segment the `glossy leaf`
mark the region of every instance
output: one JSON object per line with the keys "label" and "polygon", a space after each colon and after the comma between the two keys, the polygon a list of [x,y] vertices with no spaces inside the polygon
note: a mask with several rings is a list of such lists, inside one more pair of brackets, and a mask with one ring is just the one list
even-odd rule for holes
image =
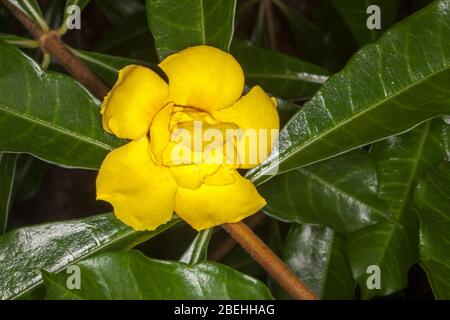
{"label": "glossy leaf", "polygon": [[277,109],[280,120],[280,125],[281,127],[285,125],[292,117],[295,114],[300,110],[301,106],[293,102],[288,101],[278,98],[276,98],[277,102]]}
{"label": "glossy leaf", "polygon": [[22,228],[8,232],[0,238],[0,287],[1,299],[13,299],[22,297],[42,284],[41,269],[51,272],[58,272],[64,269],[69,265],[103,251],[112,250],[128,250],[140,243],[145,241],[175,225],[179,220],[174,220],[160,227],[152,232],[138,232],[127,226],[116,219],[113,214],[103,214],[82,219],[62,222],[57,222]]}
{"label": "glossy leaf", "polygon": [[229,50],[234,30],[234,23],[236,0],[186,0],[182,1],[174,0],[147,0],[147,13],[150,30],[154,36],[157,53],[160,61],[171,54],[191,46],[205,44],[227,51]]}
{"label": "glossy leaf", "polygon": [[378,183],[376,169],[366,153],[362,152],[354,152],[310,166],[302,168],[280,175],[259,187],[259,191],[266,200],[268,205],[262,211],[273,217],[288,222],[319,224],[330,227],[340,232],[351,232],[390,218],[383,201],[378,197],[377,192]]}
{"label": "glossy leaf", "polygon": [[56,73],[45,73],[29,58],[12,46],[0,42],[0,133],[2,137],[0,144],[1,151],[30,153],[39,158],[62,166],[97,169],[105,156],[110,150],[122,143],[108,134],[101,127],[99,111],[99,101],[92,96],[78,83],[68,76]]}
{"label": "glossy leaf", "polygon": [[45,278],[47,289],[47,299],[136,299],[140,300],[181,299],[193,300],[202,299],[271,299],[271,295],[266,286],[257,280],[236,271],[226,266],[210,262],[204,262],[193,265],[177,262],[150,259],[138,251],[133,251],[126,253],[112,253],[100,255],[76,264],[83,276],[81,289],[69,290],[66,285],[67,275],[63,273],[55,274],[46,273]]}
{"label": "glossy leaf", "polygon": [[8,215],[10,207],[14,180],[16,168],[17,159],[18,155],[14,154],[0,153],[0,235],[2,235],[6,230],[8,218]]}
{"label": "glossy leaf", "polygon": [[275,153],[258,167],[250,171],[247,176],[258,184],[270,179],[270,175],[278,174],[319,161],[393,135],[401,133],[426,120],[450,112],[450,93],[448,89],[450,76],[450,44],[446,35],[450,29],[450,4],[445,0],[434,2],[429,6],[402,21],[388,31],[375,43],[365,46],[356,54],[342,71],[331,77],[289,122],[280,133],[280,142],[279,151]]}
{"label": "glossy leaf", "polygon": [[436,170],[428,173],[422,178],[418,182],[415,194],[414,201],[420,212],[421,221],[420,226],[420,248],[421,264],[425,269],[435,297],[438,299],[450,300],[450,203],[450,162],[445,162]]}
{"label": "glossy leaf", "polygon": [[112,86],[114,85],[117,79],[119,70],[123,68],[128,65],[133,64],[142,65],[150,67],[154,67],[154,65],[148,62],[136,59],[127,58],[92,52],[72,49],[72,51],[76,56],[82,60],[98,75],[109,85]]}
{"label": "glossy leaf", "polygon": [[[392,137],[384,141],[374,144],[370,154],[376,162],[379,178],[379,194],[387,203],[390,211],[397,224],[383,223],[364,229],[348,237],[348,249],[350,262],[354,276],[360,286],[362,298],[366,299],[378,295],[387,295],[407,287],[407,277],[409,268],[418,261],[418,220],[417,213],[411,205],[411,197],[415,187],[417,177],[423,172],[434,167],[450,154],[450,127],[439,118],[422,125],[403,135]],[[366,282],[369,275],[366,271],[369,265],[378,265],[382,274],[380,289],[368,290]]]}
{"label": "glossy leaf", "polygon": [[[326,227],[306,224],[292,224],[286,239],[283,251],[283,259],[286,263],[313,292],[321,299],[350,299],[354,298],[354,294],[355,284],[349,267],[346,258],[344,242],[343,238],[331,229]],[[278,289],[276,293],[277,298],[285,299],[289,298],[287,294]]]}
{"label": "glossy leaf", "polygon": [[265,90],[272,94],[285,99],[289,99],[304,100],[310,98],[327,79],[328,72],[322,68],[288,55],[273,50],[255,47],[249,42],[235,40],[232,45],[231,52],[241,65],[244,71],[246,83],[253,85],[259,85]]}
{"label": "glossy leaf", "polygon": [[[399,0],[332,0],[333,4],[343,18],[351,32],[360,45],[377,40],[378,37],[394,23],[396,18],[399,7]],[[367,13],[369,7],[374,5],[378,6],[379,10],[380,29],[373,28],[369,30],[367,23],[372,21],[372,17],[376,18],[376,11],[370,10],[370,13]]]}
{"label": "glossy leaf", "polygon": [[209,243],[212,233],[213,229],[212,228],[203,230],[198,233],[188,248],[182,256],[179,261],[190,264],[195,264],[203,260],[207,260],[208,248]]}

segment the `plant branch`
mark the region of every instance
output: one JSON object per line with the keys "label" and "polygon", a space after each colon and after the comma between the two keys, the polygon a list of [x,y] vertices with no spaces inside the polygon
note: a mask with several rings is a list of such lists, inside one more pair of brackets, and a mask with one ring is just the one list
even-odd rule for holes
{"label": "plant branch", "polygon": [[55,31],[44,32],[38,24],[37,24],[18,8],[12,4],[7,0],[2,0],[3,3],[21,23],[39,42],[39,46],[44,53],[48,53],[54,57],[73,77],[79,81],[98,98],[102,100],[109,90],[107,86],[81,61],[76,57],[72,53],[60,38],[59,34]]}
{"label": "plant branch", "polygon": [[[208,256],[208,259],[214,261],[220,261],[229,253],[234,249],[237,244],[236,240],[231,236],[227,236],[227,238],[222,241]],[[262,223],[267,216],[261,212],[259,212],[246,219],[245,223],[252,229],[256,227],[261,223]]]}
{"label": "plant branch", "polygon": [[[70,51],[68,47],[61,39],[57,31],[44,32],[40,27],[19,9],[6,0],[1,0],[4,4],[39,42],[41,48],[44,52],[53,56],[74,78],[78,80],[90,90],[97,98],[102,99],[109,91],[108,87],[83,63]],[[293,298],[300,299],[316,299],[316,296],[308,289],[304,285],[292,271],[261,241],[255,233],[242,222],[227,224],[222,226],[257,262],[263,266],[266,270]]]}
{"label": "plant branch", "polygon": [[317,298],[300,280],[274,253],[244,222],[239,222],[235,223],[224,224],[222,227],[251,255],[280,285],[287,292],[294,298],[300,300],[316,300]]}
{"label": "plant branch", "polygon": [[267,24],[269,36],[270,46],[273,50],[277,48],[277,39],[276,35],[275,24],[272,7],[272,0],[264,0],[265,9]]}

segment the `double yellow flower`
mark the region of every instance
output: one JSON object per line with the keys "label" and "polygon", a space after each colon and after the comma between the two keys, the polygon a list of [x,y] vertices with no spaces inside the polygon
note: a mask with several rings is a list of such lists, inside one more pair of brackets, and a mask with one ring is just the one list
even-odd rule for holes
{"label": "double yellow flower", "polygon": [[[265,201],[258,193],[253,184],[238,173],[237,169],[250,168],[262,162],[266,156],[259,156],[256,162],[248,162],[248,154],[256,151],[245,140],[233,139],[236,154],[230,159],[226,154],[224,140],[206,154],[203,143],[200,148],[184,143],[181,149],[194,155],[200,153],[200,157],[188,157],[179,162],[174,161],[173,154],[180,145],[176,132],[180,129],[190,132],[195,131],[195,126],[199,123],[205,128],[213,128],[223,132],[229,129],[274,131],[280,127],[275,102],[257,85],[241,98],[244,87],[244,76],[240,65],[230,54],[209,46],[198,46],[188,48],[168,57],[159,65],[169,80],[168,84],[153,71],[143,66],[131,65],[121,70],[116,84],[104,100],[101,110],[103,126],[105,130],[117,136],[132,141],[108,154],[101,166],[97,179],[97,198],[111,202],[117,218],[137,230],[152,230],[171,219],[174,211],[194,228],[200,230],[226,223],[237,222],[255,213],[265,205]],[[269,138],[256,140],[259,148],[263,145],[270,151],[273,145],[274,137],[269,134]],[[225,161],[211,161],[212,157]]]}

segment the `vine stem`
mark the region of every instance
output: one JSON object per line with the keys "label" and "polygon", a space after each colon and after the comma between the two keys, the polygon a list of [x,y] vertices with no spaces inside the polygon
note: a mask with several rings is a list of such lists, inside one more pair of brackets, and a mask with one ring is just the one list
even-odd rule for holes
{"label": "vine stem", "polygon": [[[81,61],[72,53],[68,47],[61,39],[57,31],[45,31],[17,7],[7,0],[1,0],[4,4],[21,23],[39,42],[40,47],[43,52],[51,55],[76,79],[86,86],[89,91],[101,100],[106,96],[109,90],[107,86]],[[299,279],[250,228],[243,222],[228,224],[221,225],[282,287],[296,299],[303,299],[312,300],[317,298]]]}
{"label": "vine stem", "polygon": [[73,54],[61,39],[57,31],[52,31],[46,32],[36,23],[31,19],[20,9],[9,1],[7,0],[2,0],[3,3],[21,23],[38,41],[42,51],[51,55],[58,60],[58,61],[73,77],[79,81],[92,93],[101,100],[106,96],[109,90],[107,86],[80,60],[76,57]]}

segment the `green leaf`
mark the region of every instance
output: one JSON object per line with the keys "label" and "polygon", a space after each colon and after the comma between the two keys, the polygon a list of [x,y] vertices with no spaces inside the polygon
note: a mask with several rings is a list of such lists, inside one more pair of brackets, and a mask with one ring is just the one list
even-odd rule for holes
{"label": "green leaf", "polygon": [[0,41],[3,41],[9,44],[25,48],[36,48],[39,46],[37,41],[23,37],[18,36],[9,34],[1,33],[0,34]]}
{"label": "green leaf", "polygon": [[275,98],[277,102],[277,109],[280,120],[280,125],[281,127],[285,125],[292,117],[295,114],[300,110],[301,106],[293,102],[287,101],[279,98]]}
{"label": "green leaf", "polygon": [[272,299],[271,294],[263,283],[230,268],[216,263],[206,262],[190,265],[184,263],[150,259],[138,251],[133,251],[126,253],[117,252],[99,255],[87,260],[77,263],[82,276],[81,289],[69,290],[66,285],[67,275],[63,273],[55,274],[44,273],[47,287],[47,299],[116,299],[137,300],[185,299],[189,300],[206,299]]}
{"label": "green leaf", "polygon": [[267,206],[262,209],[267,214],[277,219],[288,222],[319,224],[330,227],[339,232],[351,232],[390,218],[383,201],[378,197],[377,192],[378,181],[375,167],[367,154],[363,152],[354,152],[310,166],[298,169],[278,176],[259,187],[260,194],[267,200]]}
{"label": "green leaf", "polygon": [[0,133],[2,137],[0,144],[1,151],[30,153],[43,160],[63,166],[93,169],[97,169],[107,153],[115,147],[119,146],[122,142],[108,134],[101,128],[99,109],[99,101],[91,95],[78,83],[68,76],[56,73],[45,73],[29,58],[12,46],[0,42]]}
{"label": "green leaf", "polygon": [[140,243],[145,241],[175,225],[179,220],[173,220],[152,232],[138,232],[127,226],[116,219],[113,214],[103,214],[77,220],[58,222],[26,227],[11,231],[0,237],[0,271],[0,298],[5,299],[21,298],[42,284],[41,269],[51,272],[58,272],[64,269],[69,265],[103,251],[112,250],[128,250]]}
{"label": "green leaf", "polygon": [[37,0],[7,0],[10,4],[18,8],[41,27],[44,31],[48,31],[49,29]]}
{"label": "green leaf", "polygon": [[259,85],[265,90],[276,96],[286,99],[304,100],[310,98],[327,79],[328,72],[322,68],[282,53],[268,49],[259,48],[254,46],[249,42],[233,40],[231,52],[241,65],[244,71],[246,82],[252,85]]}
{"label": "green leaf", "polygon": [[155,67],[155,65],[145,61],[134,59],[115,56],[93,52],[72,49],[71,51],[79,58],[85,62],[91,69],[105,81],[108,85],[113,86],[116,82],[118,75],[119,70],[123,68],[128,65],[134,64],[147,66],[150,67]]}
{"label": "green leaf", "polygon": [[307,60],[319,63],[323,62],[327,53],[323,39],[326,38],[322,30],[316,25],[305,17],[297,13],[294,8],[291,8],[284,4],[282,0],[272,0],[273,2],[279,9],[287,23],[294,43],[298,50],[300,55]]}
{"label": "green leaf", "polygon": [[157,53],[160,61],[171,54],[191,46],[204,44],[216,47],[223,50],[228,51],[230,47],[234,29],[234,23],[236,0],[186,0],[182,1],[174,0],[147,0],[147,13],[150,30],[154,36]]}
{"label": "green leaf", "polygon": [[213,228],[200,231],[192,242],[189,247],[182,256],[179,261],[190,264],[195,264],[202,261],[207,260],[208,248],[209,242],[212,234]]}
{"label": "green leaf", "polygon": [[[286,263],[313,292],[321,299],[353,299],[355,286],[346,258],[345,251],[344,242],[341,236],[337,234],[330,228],[306,224],[302,225],[293,224],[290,229],[287,237],[283,251],[283,259]],[[276,298],[285,299],[290,298],[280,288],[275,293]]]}
{"label": "green leaf", "polygon": [[[79,7],[81,12],[89,2],[91,0],[66,0],[64,11],[64,14],[62,22],[60,29],[62,34],[66,32],[67,30],[67,23],[70,16],[67,9],[71,6],[73,6],[75,5]],[[71,14],[73,13],[71,12],[70,12]]]}
{"label": "green leaf", "polygon": [[420,211],[421,222],[420,223],[420,248],[421,264],[426,271],[431,286],[436,299],[450,299],[450,232],[450,163],[445,162],[436,170],[428,173],[422,178],[418,182],[414,198],[414,203]]}
{"label": "green leaf", "polygon": [[375,43],[367,45],[358,52],[341,72],[331,77],[289,122],[280,133],[279,151],[274,153],[258,167],[248,172],[247,176],[259,185],[269,179],[274,172],[281,173],[316,162],[405,131],[426,120],[450,112],[450,93],[448,89],[450,76],[450,42],[447,35],[450,30],[450,6],[448,0],[441,0],[434,3],[399,23],[388,31]]}
{"label": "green leaf", "polygon": [[[409,268],[418,261],[418,219],[417,214],[410,202],[417,178],[421,173],[432,168],[443,160],[450,152],[448,145],[450,138],[450,127],[441,119],[436,119],[422,125],[403,135],[392,137],[384,141],[377,143],[372,147],[371,154],[377,165],[379,180],[379,194],[387,203],[390,211],[397,224],[381,223],[371,227],[363,229],[356,233],[349,235],[347,239],[350,264],[351,264],[354,276],[360,286],[362,298],[367,299],[377,295],[387,295],[405,288],[408,282],[407,277]],[[366,272],[369,265],[376,265],[380,267],[381,273],[381,289],[369,290],[366,285],[367,277],[371,275]]]}
{"label": "green leaf", "polygon": [[21,154],[18,160],[17,165],[14,184],[14,196],[16,201],[25,201],[30,199],[36,195],[40,189],[42,181],[47,170],[51,165],[32,156],[27,154]]}
{"label": "green leaf", "polygon": [[[334,6],[343,18],[351,32],[360,45],[377,40],[377,38],[395,22],[399,6],[399,0],[333,0],[332,2]],[[380,25],[381,29],[369,29],[367,25],[368,18],[375,14],[371,11],[367,14],[367,10],[370,5],[375,5],[379,7],[380,11],[379,17],[380,19]]]}
{"label": "green leaf", "polygon": [[17,159],[18,155],[14,154],[0,153],[0,235],[2,235],[6,230],[11,199],[16,168]]}
{"label": "green leaf", "polygon": [[[102,37],[95,49],[95,51],[112,55],[148,61],[157,61],[153,38],[149,30],[145,12],[138,12],[124,19],[112,25],[114,26]],[[125,2],[128,6],[129,1]]]}
{"label": "green leaf", "polygon": [[[121,24],[125,22],[129,24],[134,22],[133,16],[140,13],[145,11],[145,6],[142,0],[137,0],[95,0],[94,4],[99,7],[99,8],[108,19],[114,26]],[[148,27],[146,27],[146,28],[148,32]],[[146,24],[146,18],[145,21]]]}

